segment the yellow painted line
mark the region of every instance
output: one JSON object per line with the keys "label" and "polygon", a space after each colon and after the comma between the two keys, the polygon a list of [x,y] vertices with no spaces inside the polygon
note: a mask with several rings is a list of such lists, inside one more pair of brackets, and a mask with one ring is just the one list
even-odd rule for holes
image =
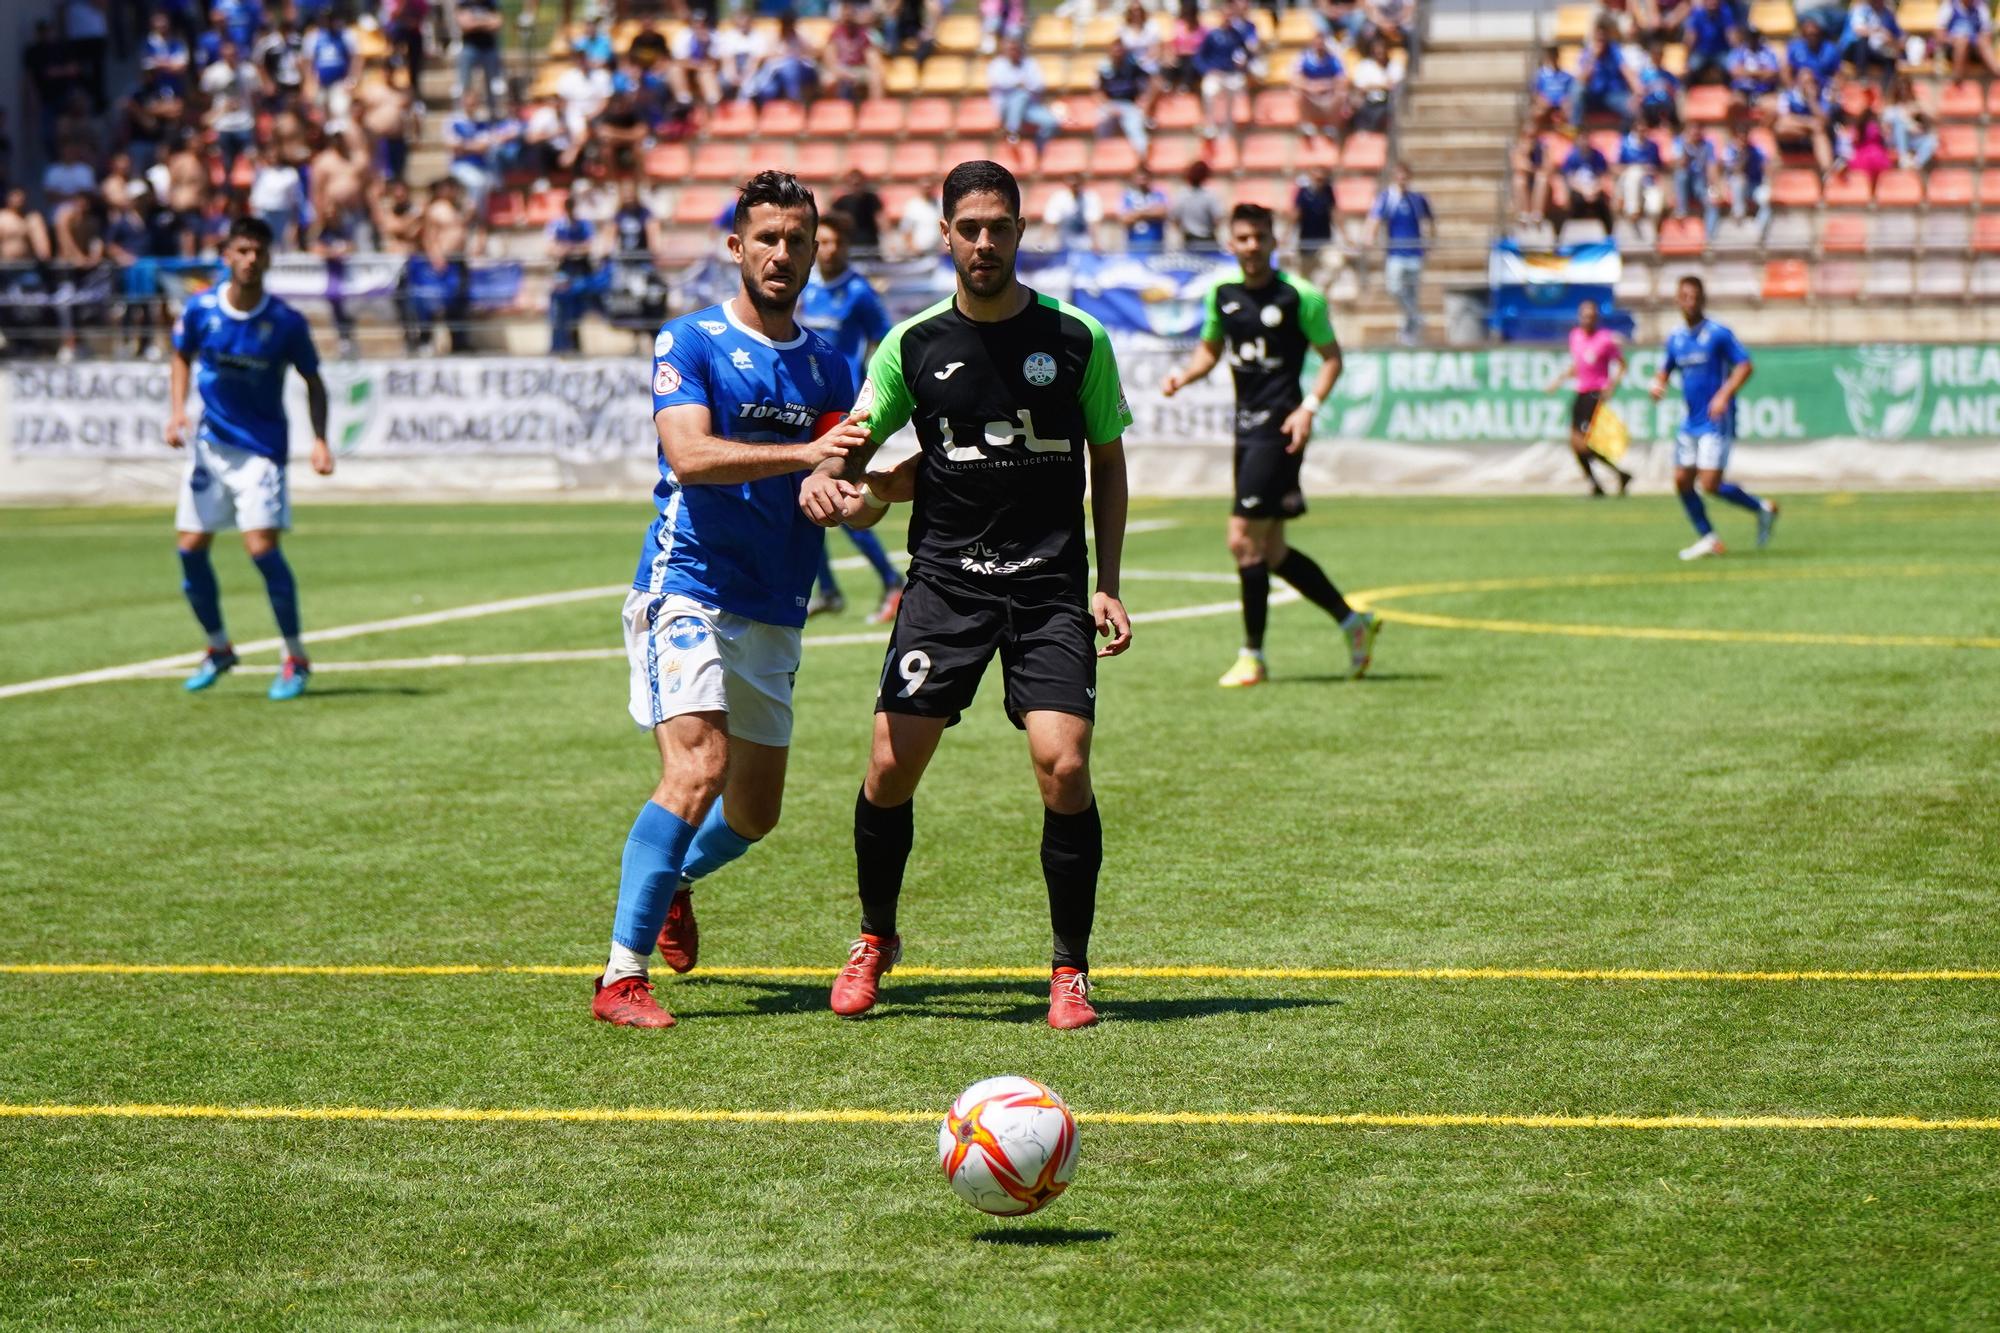
{"label": "yellow painted line", "polygon": [[1563,575],[1536,577],[1454,580],[1365,590],[1349,596],[1353,604],[1376,610],[1383,620],[1422,627],[1486,632],[1636,640],[1807,646],[2000,649],[2000,637],[1915,634],[1855,634],[1678,627],[1626,626],[1448,615],[1388,608],[1385,603],[1400,599],[1480,593],[1611,588],[1692,583],[1795,582],[1884,578],[1923,578],[2000,572],[2000,566],[1911,564],[1890,566],[1863,565],[1664,573]]}
{"label": "yellow painted line", "polygon": [[[1666,982],[1755,983],[1849,982],[1873,983],[2000,982],[2000,969],[1976,968],[1843,970],[1839,969],[1720,970],[1716,969],[1500,967],[1268,967],[1209,965],[1166,965],[1158,966],[1108,966],[1092,969],[1095,979],[1189,980]],[[602,968],[587,965],[101,963],[0,963],[0,975],[57,976],[163,976],[363,978],[382,977],[535,976],[585,977],[598,975]],[[1030,967],[898,966],[893,975],[909,979],[1043,980],[1047,969]],[[738,966],[703,969],[690,979],[830,979],[837,968],[814,966]]]}
{"label": "yellow painted line", "polygon": [[[0,1104],[0,1119],[78,1119],[464,1123],[593,1123],[930,1124],[939,1120],[938,1112],[866,1108],[754,1109],[650,1107],[561,1108],[228,1106],[188,1104]],[[1371,1128],[1499,1128],[1664,1131],[1675,1130],[2000,1132],[2000,1118],[1929,1119],[1906,1115],[1809,1116],[1765,1115],[1579,1115],[1456,1113],[1313,1113],[1274,1111],[1214,1112],[1176,1111],[1134,1112],[1079,1112],[1076,1119],[1086,1125]]]}

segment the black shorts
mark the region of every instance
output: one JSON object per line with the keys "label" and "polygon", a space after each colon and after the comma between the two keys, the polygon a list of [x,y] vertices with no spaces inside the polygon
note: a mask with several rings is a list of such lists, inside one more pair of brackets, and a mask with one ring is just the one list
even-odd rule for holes
{"label": "black shorts", "polygon": [[1300,482],[1303,452],[1287,452],[1285,439],[1280,435],[1237,437],[1234,456],[1234,501],[1231,514],[1256,519],[1290,519],[1304,514],[1307,508]]}
{"label": "black shorts", "polygon": [[1588,434],[1601,400],[1601,392],[1577,392],[1573,399],[1571,414],[1571,428],[1573,432]]}
{"label": "black shorts", "polygon": [[1079,585],[1014,593],[943,582],[919,573],[910,578],[899,607],[878,692],[877,711],[945,719],[953,725],[971,703],[987,665],[997,651],[1002,663],[1005,710],[1017,728],[1028,711],[1055,711],[1094,720],[1096,655],[1094,627]]}

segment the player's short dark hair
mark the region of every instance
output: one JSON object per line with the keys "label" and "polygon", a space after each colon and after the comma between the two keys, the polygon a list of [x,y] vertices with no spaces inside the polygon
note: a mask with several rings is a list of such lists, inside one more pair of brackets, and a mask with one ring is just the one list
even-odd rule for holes
{"label": "player's short dark hair", "polygon": [[274,243],[274,234],[271,228],[262,218],[246,215],[234,219],[226,233],[225,244],[241,239],[248,239],[268,249]]}
{"label": "player's short dark hair", "polygon": [[1261,228],[1268,232],[1275,233],[1275,218],[1272,210],[1264,205],[1251,202],[1237,203],[1232,209],[1229,218],[1232,227],[1239,223],[1247,223]]}
{"label": "player's short dark hair", "polygon": [[844,241],[851,239],[854,230],[855,222],[851,214],[842,209],[834,208],[819,217],[819,226],[832,229]]}
{"label": "player's short dark hair", "polygon": [[1700,276],[1693,274],[1687,274],[1680,278],[1677,285],[1682,286],[1692,285],[1699,295],[1705,299],[1705,283]]}
{"label": "player's short dark hair", "polygon": [[732,229],[739,235],[744,233],[753,208],[758,205],[772,205],[784,209],[805,209],[811,216],[816,230],[819,215],[814,194],[791,173],[775,170],[764,170],[748,178],[739,190],[732,218]]}
{"label": "player's short dark hair", "polygon": [[990,192],[998,194],[1007,201],[1011,214],[1019,216],[1021,209],[1021,192],[1017,181],[1012,172],[1000,164],[989,160],[975,160],[958,164],[945,177],[941,193],[942,214],[948,219],[953,217],[959,203],[966,195],[979,192]]}

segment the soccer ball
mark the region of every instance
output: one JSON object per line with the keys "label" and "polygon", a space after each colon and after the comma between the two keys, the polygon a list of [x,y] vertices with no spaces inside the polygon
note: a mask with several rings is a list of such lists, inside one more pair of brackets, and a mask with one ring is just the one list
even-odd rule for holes
{"label": "soccer ball", "polygon": [[969,1204],[986,1213],[1003,1216],[1026,1215],[1046,1206],[1066,1189],[1074,1173],[1078,1143],[1076,1121],[1063,1099],[1042,1084],[1020,1076],[1000,1076],[976,1082],[955,1100],[939,1130],[940,1164],[954,1191]]}

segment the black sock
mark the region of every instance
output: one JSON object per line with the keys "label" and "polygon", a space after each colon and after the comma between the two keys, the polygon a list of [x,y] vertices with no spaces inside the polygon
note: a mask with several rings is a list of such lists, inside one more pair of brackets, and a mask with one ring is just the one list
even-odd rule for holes
{"label": "black sock", "polygon": [[1326,611],[1338,621],[1344,622],[1352,613],[1351,608],[1331,581],[1312,559],[1297,549],[1290,549],[1274,571],[1308,599]]}
{"label": "black sock", "polygon": [[896,912],[906,864],[913,842],[914,800],[890,808],[877,807],[866,798],[865,791],[857,794],[854,831],[858,887],[862,905],[861,932],[884,938],[896,935]]}
{"label": "black sock", "polygon": [[1082,812],[1065,815],[1045,808],[1041,856],[1048,893],[1053,942],[1053,965],[1088,971],[1088,945],[1094,919],[1098,875],[1102,861],[1102,827],[1095,801]]}
{"label": "black sock", "polygon": [[1243,618],[1245,629],[1244,647],[1261,651],[1267,625],[1269,589],[1269,567],[1264,563],[1260,562],[1252,565],[1239,566]]}
{"label": "black sock", "polygon": [[1612,460],[1596,450],[1589,450],[1589,456],[1603,463],[1617,476],[1623,479],[1629,480],[1631,474],[1627,473]]}
{"label": "black sock", "polygon": [[1575,457],[1581,470],[1590,482],[1594,489],[1599,486],[1592,466],[1592,459],[1599,457],[1593,450],[1585,449],[1575,452]]}

